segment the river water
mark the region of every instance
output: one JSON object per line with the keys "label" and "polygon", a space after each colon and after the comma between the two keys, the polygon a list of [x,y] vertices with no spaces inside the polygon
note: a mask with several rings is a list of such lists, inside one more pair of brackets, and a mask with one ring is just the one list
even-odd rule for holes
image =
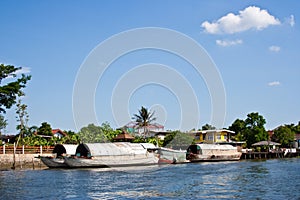
{"label": "river water", "polygon": [[195,163],[176,165],[155,166],[109,169],[63,169],[0,171],[0,199],[98,199],[286,199],[300,199],[300,158],[291,158],[289,159],[259,160],[246,160],[235,162],[199,163]]}

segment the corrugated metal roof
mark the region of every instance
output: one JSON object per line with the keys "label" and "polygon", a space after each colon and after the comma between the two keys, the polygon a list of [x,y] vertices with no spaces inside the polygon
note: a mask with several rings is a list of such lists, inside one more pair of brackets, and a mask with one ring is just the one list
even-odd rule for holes
{"label": "corrugated metal roof", "polygon": [[251,145],[253,146],[270,146],[277,145],[278,146],[282,144],[271,141],[261,141],[253,144]]}
{"label": "corrugated metal roof", "polygon": [[207,149],[205,150],[212,149],[224,149],[222,150],[236,149],[236,147],[231,146],[233,145],[229,145],[225,144],[227,145],[210,144],[196,144],[202,149]]}
{"label": "corrugated metal roof", "polygon": [[147,151],[141,144],[137,143],[117,142],[115,143],[87,143],[85,144],[89,149],[92,157],[93,156],[99,156],[103,155],[110,156],[119,155],[138,154],[145,154]]}
{"label": "corrugated metal roof", "polygon": [[154,144],[150,143],[139,143],[146,149],[157,149],[157,148]]}

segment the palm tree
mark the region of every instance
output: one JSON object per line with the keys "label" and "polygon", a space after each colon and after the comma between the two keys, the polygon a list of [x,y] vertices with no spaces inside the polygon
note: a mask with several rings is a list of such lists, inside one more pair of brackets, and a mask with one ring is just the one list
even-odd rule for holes
{"label": "palm tree", "polygon": [[152,116],[154,116],[154,112],[151,112],[146,108],[142,106],[140,110],[138,110],[139,114],[134,114],[133,120],[134,118],[137,123],[137,126],[144,129],[144,136],[149,133],[148,128],[148,127],[151,123],[152,122],[156,120],[156,118]]}

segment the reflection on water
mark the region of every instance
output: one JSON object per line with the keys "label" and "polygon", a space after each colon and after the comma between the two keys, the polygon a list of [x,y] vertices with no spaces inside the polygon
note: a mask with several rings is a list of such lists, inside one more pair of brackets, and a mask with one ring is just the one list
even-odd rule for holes
{"label": "reflection on water", "polygon": [[151,166],[143,167],[111,168],[87,169],[57,170],[0,171],[0,198],[3,199],[175,199],[257,199],[296,199],[300,198],[300,184],[298,180],[300,179],[300,159],[277,159],[279,160],[255,161],[223,162],[213,163],[194,163],[178,165]]}

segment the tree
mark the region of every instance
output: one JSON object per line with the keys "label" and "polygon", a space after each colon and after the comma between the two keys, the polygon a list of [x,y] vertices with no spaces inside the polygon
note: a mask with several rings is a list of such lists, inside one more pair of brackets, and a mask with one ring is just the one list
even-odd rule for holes
{"label": "tree", "polygon": [[139,114],[134,114],[133,120],[134,118],[137,123],[138,123],[138,127],[144,129],[144,136],[149,133],[148,127],[152,122],[156,120],[156,118],[154,116],[154,112],[151,112],[146,108],[142,106],[140,110],[138,110]]}
{"label": "tree", "polygon": [[81,141],[85,143],[90,143],[103,142],[107,142],[108,140],[105,135],[103,131],[102,127],[98,126],[93,125],[95,124],[90,124],[86,127],[83,127],[78,134]]}
{"label": "tree", "polygon": [[246,141],[247,147],[250,148],[252,144],[261,141],[268,140],[269,136],[267,132],[264,127],[266,121],[259,113],[255,112],[248,114],[246,119],[244,121],[239,119],[235,120],[233,124],[229,127],[229,129],[236,132],[237,134],[235,138],[236,139],[242,141]]}
{"label": "tree", "polygon": [[209,124],[206,124],[202,126],[202,130],[214,130],[217,128]]}
{"label": "tree", "polygon": [[[31,76],[27,76],[21,73],[21,77],[17,78],[17,74],[20,69],[21,71],[21,67],[15,67],[11,65],[8,65],[0,64],[0,113],[5,113],[7,109],[11,108],[16,102],[17,97],[19,96],[23,96],[23,94],[22,89],[25,88],[26,84],[31,78]],[[8,82],[10,81],[8,80],[16,80],[14,81]],[[2,85],[4,81],[6,84]]]}
{"label": "tree", "polygon": [[18,129],[16,130],[20,130],[20,137],[23,137],[23,134],[27,132],[28,126],[27,128],[27,124],[29,120],[29,116],[27,112],[27,105],[23,104],[22,105],[21,98],[19,98],[17,105],[16,111],[17,117],[16,116],[17,120],[20,124],[18,124],[16,128]]}
{"label": "tree", "polygon": [[181,131],[173,131],[167,135],[166,136],[164,139],[163,146],[170,148],[177,149],[185,149],[194,142],[194,137],[188,134],[180,132]]}
{"label": "tree", "polygon": [[246,128],[246,125],[244,121],[240,119],[236,119],[230,127],[229,125],[229,130],[234,131],[236,135],[235,135],[233,139],[237,141],[243,141],[244,139],[243,134]]}
{"label": "tree", "polygon": [[51,125],[46,122],[43,122],[39,128],[37,129],[37,133],[38,135],[53,136],[52,134],[52,130]]}
{"label": "tree", "polygon": [[108,122],[105,122],[101,124],[101,128],[104,135],[105,135],[106,139],[112,142],[113,142],[113,138],[114,138],[123,131],[119,130],[113,130]]}
{"label": "tree", "polygon": [[74,132],[70,130],[68,131],[64,131],[66,134],[66,136],[60,139],[60,142],[63,144],[78,144],[80,143],[80,139],[79,135]]}
{"label": "tree", "polygon": [[0,115],[0,136],[2,131],[1,130],[5,129],[7,125],[7,120],[3,117],[5,116]]}
{"label": "tree", "polygon": [[259,115],[259,113],[255,112],[248,114],[246,119],[245,122],[247,128],[251,128],[258,127],[263,128],[266,123],[266,120],[262,117],[264,116]]}
{"label": "tree", "polygon": [[276,129],[275,128],[274,134],[271,138],[277,142],[281,143],[282,147],[290,147],[291,143],[294,141],[295,133],[292,128],[291,128],[287,125],[283,126],[281,126]]}
{"label": "tree", "polygon": [[252,147],[250,146],[255,143],[260,141],[269,140],[269,136],[267,132],[264,127],[266,121],[262,116],[257,113],[250,113],[249,115],[248,113],[246,120],[245,119],[245,124],[246,128],[244,133],[244,137],[246,141],[248,147]]}

